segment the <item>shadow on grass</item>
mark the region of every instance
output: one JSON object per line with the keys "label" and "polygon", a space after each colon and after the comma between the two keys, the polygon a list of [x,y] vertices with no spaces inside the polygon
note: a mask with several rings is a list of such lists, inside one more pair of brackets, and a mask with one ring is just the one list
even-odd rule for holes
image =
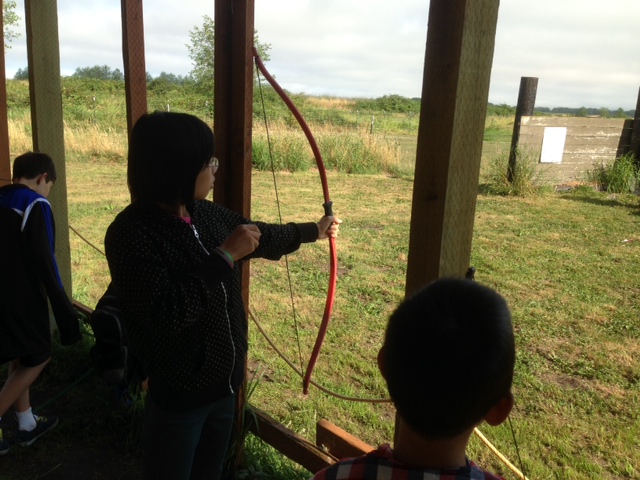
{"label": "shadow on grass", "polygon": [[[71,347],[63,347],[54,339],[52,360],[29,390],[34,413],[46,416],[51,415],[59,417],[59,425],[28,447],[19,446],[14,442],[17,424],[12,408],[4,414],[0,425],[10,445],[10,452],[0,457],[0,480],[7,480],[67,480],[71,479],[94,480],[139,480],[142,476],[142,461],[139,440],[142,424],[143,401],[141,395],[128,395],[106,384],[94,370],[90,360],[89,350],[93,344],[92,333],[87,328],[83,341]],[[287,480],[309,478],[311,474],[279,454],[275,454],[272,448],[256,439],[249,439],[245,452],[245,465],[238,468],[235,477],[244,480],[258,479]],[[0,365],[0,378],[6,379],[8,364]]]}
{"label": "shadow on grass", "polygon": [[[48,480],[87,479],[108,479],[131,480],[141,478],[141,461],[139,453],[131,445],[131,430],[135,422],[132,407],[119,400],[115,389],[106,385],[92,370],[89,358],[89,349],[93,341],[87,332],[83,341],[71,347],[63,348],[54,340],[52,360],[32,386],[30,390],[31,404],[36,414],[59,416],[59,425],[28,447],[17,446],[13,441],[18,426],[11,408],[2,418],[2,429],[11,446],[9,453],[0,457],[0,468],[2,480],[23,480],[44,478]],[[8,364],[0,366],[0,378],[6,378]]]}
{"label": "shadow on grass", "polygon": [[584,192],[580,190],[575,191],[570,191],[559,195],[560,199],[606,207],[621,207],[632,211],[633,214],[640,215],[640,197],[629,194],[612,194],[605,198],[602,196],[602,192]]}

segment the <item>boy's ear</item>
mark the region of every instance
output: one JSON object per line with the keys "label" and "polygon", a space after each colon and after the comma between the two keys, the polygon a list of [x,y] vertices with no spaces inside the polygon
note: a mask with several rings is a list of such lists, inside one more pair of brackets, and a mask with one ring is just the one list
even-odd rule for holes
{"label": "boy's ear", "polygon": [[488,424],[492,426],[496,426],[502,423],[506,420],[510,413],[513,407],[514,403],[514,395],[510,392],[505,395],[496,403],[485,417],[484,419]]}
{"label": "boy's ear", "polygon": [[48,179],[48,174],[46,173],[42,173],[37,177],[36,182],[38,185],[42,182],[47,183]]}

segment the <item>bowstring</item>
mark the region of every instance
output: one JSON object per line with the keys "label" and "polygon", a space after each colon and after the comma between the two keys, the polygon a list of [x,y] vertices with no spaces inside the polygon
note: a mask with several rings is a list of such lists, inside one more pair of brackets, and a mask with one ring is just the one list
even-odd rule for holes
{"label": "bowstring", "polygon": [[516,454],[518,458],[518,461],[520,465],[520,469],[525,479],[526,478],[527,478],[520,452],[518,443],[516,437],[514,428],[512,423],[511,416],[508,416],[508,421],[514,444],[516,450]]}
{"label": "bowstring", "polygon": [[[273,152],[264,96],[259,68],[256,63],[256,72],[264,122],[265,127],[270,164],[275,194],[279,221],[281,226],[283,223],[281,205],[279,198],[279,194],[275,169]],[[300,365],[300,370],[303,370],[304,363],[302,355],[297,311],[296,309],[293,289],[290,270],[289,266],[288,255],[284,255],[292,312]]]}

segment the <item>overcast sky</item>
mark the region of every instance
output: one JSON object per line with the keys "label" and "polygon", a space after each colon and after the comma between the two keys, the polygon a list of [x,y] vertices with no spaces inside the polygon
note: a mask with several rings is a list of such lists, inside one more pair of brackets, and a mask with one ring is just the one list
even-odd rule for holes
{"label": "overcast sky", "polygon": [[[348,97],[378,97],[389,93],[418,98],[421,94],[429,0],[255,0],[255,24],[261,42],[271,44],[268,69],[288,91]],[[597,107],[635,109],[640,85],[640,0],[501,0],[500,6],[489,101],[496,104],[516,105],[521,76],[539,77],[536,106]],[[62,75],[70,75],[79,67],[102,65],[122,69],[120,0],[58,0],[58,13]],[[155,77],[162,71],[185,76],[193,68],[185,45],[189,43],[189,31],[201,25],[204,14],[213,17],[214,0],[144,0],[145,40],[147,71]],[[7,53],[6,68],[8,78],[27,65],[24,33]],[[18,0],[17,13],[24,18],[23,0]]]}

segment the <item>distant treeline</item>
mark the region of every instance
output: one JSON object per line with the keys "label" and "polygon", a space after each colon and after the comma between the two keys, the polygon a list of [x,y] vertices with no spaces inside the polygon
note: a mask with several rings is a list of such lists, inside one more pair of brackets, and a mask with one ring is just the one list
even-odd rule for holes
{"label": "distant treeline", "polygon": [[[162,72],[155,78],[147,72],[147,82],[150,95],[162,96],[161,104],[176,103],[170,100],[171,94],[178,95],[182,99],[189,96],[192,102],[212,112],[213,104],[206,99],[213,97],[211,93],[205,91],[191,75],[183,76]],[[108,65],[78,68],[70,77],[63,77],[63,90],[75,83],[71,89],[75,91],[73,96],[82,96],[81,90],[86,95],[94,96],[101,93],[112,93],[124,83],[124,74],[118,69],[111,69]],[[420,112],[421,98],[409,98],[394,94],[390,94],[377,98],[361,98],[347,99],[351,111],[366,114],[378,114],[382,113],[416,115]],[[535,107],[534,113],[538,115],[566,115],[582,117],[597,116],[608,118],[634,118],[635,111],[618,108],[613,111],[605,107],[596,108],[582,107],[578,108],[560,107]],[[511,117],[515,115],[516,107],[505,104],[496,105],[489,102],[486,115]],[[266,95],[266,103],[269,104],[268,109],[273,109],[278,100],[269,87],[262,87]],[[28,80],[28,68],[17,70],[13,80]],[[308,96],[304,94],[293,95],[303,103]],[[19,99],[13,98],[14,102],[24,107],[25,97]],[[81,87],[78,83],[85,83]],[[10,107],[13,101],[9,100]],[[258,87],[255,93],[259,93]]]}
{"label": "distant treeline", "polygon": [[[582,117],[586,117],[597,116],[605,118],[634,118],[634,110],[626,110],[619,108],[614,111],[604,107],[598,108],[592,108],[582,107],[578,108],[560,107],[548,108],[550,107],[534,107],[534,115],[560,115]],[[488,103],[487,115],[492,116],[508,116],[510,117],[515,115],[516,107],[504,104],[496,105]]]}
{"label": "distant treeline", "polygon": [[534,107],[534,113],[546,115],[567,115],[579,117],[584,117],[597,116],[607,118],[634,118],[634,110],[628,110],[626,111],[622,108],[612,111],[606,107],[594,108],[583,107],[577,108],[557,107],[553,108],[543,107]]}

